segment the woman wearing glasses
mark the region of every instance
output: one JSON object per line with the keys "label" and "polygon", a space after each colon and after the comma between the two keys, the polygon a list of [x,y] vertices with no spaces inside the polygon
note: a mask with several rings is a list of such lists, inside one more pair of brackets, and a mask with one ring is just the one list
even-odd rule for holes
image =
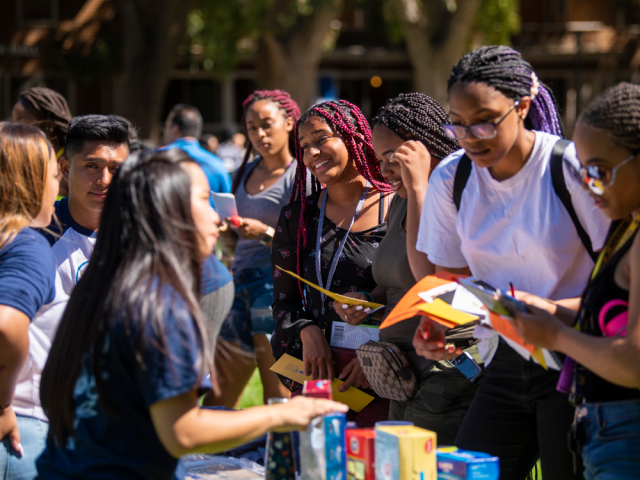
{"label": "woman wearing glasses", "polygon": [[[594,264],[577,231],[577,226],[582,227],[595,250],[602,247],[608,223],[571,172],[569,164],[576,161],[574,145],[568,145],[560,155],[561,176],[578,220],[575,224],[553,185],[551,170],[552,153],[563,132],[556,106],[550,91],[539,82],[529,63],[509,47],[486,46],[465,55],[453,69],[448,83],[451,124],[444,127],[447,133],[458,140],[463,148],[440,163],[432,175],[422,211],[417,246],[439,270],[464,271],[468,268],[474,276],[500,289],[507,289],[511,281],[518,289],[556,300],[578,297],[583,290]],[[548,480],[582,478],[573,472],[572,458],[565,441],[574,415],[566,403],[567,396],[555,390],[560,372],[544,369],[531,359],[526,359],[492,331],[483,328],[476,336],[486,338],[479,346],[486,366],[484,377],[458,433],[455,445],[464,449],[487,452],[500,458],[501,479],[520,480],[525,479],[540,457],[543,479]],[[426,319],[417,330],[414,343],[418,352],[433,360],[449,359],[460,354],[453,348],[445,348],[442,332]],[[466,163],[466,183],[460,185]]]}
{"label": "woman wearing glasses", "polygon": [[597,205],[614,223],[584,294],[577,318],[579,330],[566,326],[575,322],[576,312],[534,298],[533,315],[518,314],[514,323],[519,333],[529,342],[564,353],[569,356],[565,362],[566,386],[570,393],[570,401],[576,408],[576,422],[572,430],[576,452],[582,452],[586,480],[612,478],[624,480],[636,478],[640,469],[640,389],[640,241],[637,233],[640,222],[640,161],[640,86],[623,82],[602,94],[582,113],[574,132],[577,154],[582,164],[581,175]]}

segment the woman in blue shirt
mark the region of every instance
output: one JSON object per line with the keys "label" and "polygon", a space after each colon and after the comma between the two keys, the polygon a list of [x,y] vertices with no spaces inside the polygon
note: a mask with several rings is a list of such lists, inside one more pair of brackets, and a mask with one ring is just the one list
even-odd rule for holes
{"label": "woman in blue shirt", "polygon": [[43,228],[50,224],[59,187],[57,159],[51,144],[40,130],[33,126],[4,122],[0,126],[0,255],[0,440],[0,479],[35,478],[35,460],[42,450],[47,427],[46,422],[30,417],[16,414],[13,408],[15,388],[29,353],[28,325],[41,306],[54,299],[55,262],[47,240],[32,228]]}
{"label": "woman in blue shirt", "polygon": [[334,410],[346,411],[343,405],[317,399],[304,399],[286,404],[229,412],[200,409],[197,404],[199,392],[213,383],[210,348],[198,302],[201,261],[211,254],[217,239],[216,215],[209,203],[209,185],[203,172],[193,160],[180,150],[174,149],[129,159],[115,176],[107,195],[92,261],[73,292],[50,353],[41,382],[41,403],[51,422],[46,450],[37,462],[40,478],[76,478],[163,479],[184,478],[185,474],[178,459],[188,453],[223,451],[262,435],[270,429],[284,426],[289,429],[305,426],[313,417]]}

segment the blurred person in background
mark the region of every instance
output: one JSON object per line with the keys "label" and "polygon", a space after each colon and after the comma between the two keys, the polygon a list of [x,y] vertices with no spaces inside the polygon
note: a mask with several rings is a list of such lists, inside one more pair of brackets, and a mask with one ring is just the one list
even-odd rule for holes
{"label": "blurred person in background", "polygon": [[[243,103],[243,124],[251,141],[243,162],[238,169],[232,188],[236,201],[241,222],[238,227],[230,226],[239,237],[232,265],[235,285],[235,297],[232,309],[223,326],[215,356],[222,396],[214,402],[231,408],[235,407],[257,364],[264,389],[264,401],[272,397],[289,397],[289,392],[270,369],[274,362],[268,336],[272,334],[275,326],[271,306],[273,299],[273,284],[271,266],[271,243],[281,208],[289,202],[295,178],[297,163],[293,156],[295,136],[295,123],[300,117],[299,107],[288,93],[277,90],[254,91]],[[253,150],[258,154],[256,160],[247,164]]]}
{"label": "blurred person in background", "polygon": [[[43,131],[51,143],[56,153],[56,158],[59,160],[63,154],[69,122],[73,119],[65,97],[50,89],[41,87],[34,87],[22,92],[12,111],[12,118],[14,122],[33,124]],[[68,195],[68,185],[65,179],[61,177],[58,200]]]}
{"label": "blurred person in background", "polygon": [[162,150],[177,148],[181,149],[197,162],[205,173],[209,182],[210,190],[216,193],[229,193],[231,189],[231,178],[222,160],[201,146],[198,140],[202,133],[202,116],[196,107],[185,104],[178,104],[171,110],[166,119],[163,132],[165,146]]}
{"label": "blurred person in background", "polygon": [[[32,339],[31,322],[41,306],[54,299],[55,260],[46,239],[33,228],[46,227],[51,221],[59,185],[59,171],[54,149],[41,130],[33,126],[4,122],[0,126],[0,196],[3,200],[0,204],[0,476],[3,480],[32,479],[37,476],[35,461],[44,448],[48,429],[47,419],[17,406],[19,393],[24,393],[20,384],[21,374],[38,354],[38,345]],[[37,390],[30,395],[37,397]]]}
{"label": "blurred person in background", "polygon": [[246,163],[245,158],[245,154],[247,150],[245,146],[247,138],[243,133],[239,132],[231,133],[232,129],[226,128],[222,130],[220,137],[220,144],[216,151],[216,153],[222,160],[230,173],[236,172],[243,163]]}
{"label": "blurred person in background", "polygon": [[217,150],[220,145],[218,138],[213,134],[205,133],[200,136],[199,141],[201,147],[209,151],[210,153],[215,154]]}

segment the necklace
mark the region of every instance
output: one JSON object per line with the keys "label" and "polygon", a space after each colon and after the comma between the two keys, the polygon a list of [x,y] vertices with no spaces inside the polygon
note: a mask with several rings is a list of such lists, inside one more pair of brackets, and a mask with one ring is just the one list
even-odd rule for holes
{"label": "necklace", "polygon": [[[271,176],[272,175],[277,171],[281,169],[285,170],[290,166],[292,162],[290,162],[285,166],[279,166],[274,169],[268,170],[262,165],[262,159],[259,164],[256,165],[256,169],[259,169],[263,171],[267,176]],[[264,191],[265,187],[263,182],[261,182],[259,187],[259,191]]]}

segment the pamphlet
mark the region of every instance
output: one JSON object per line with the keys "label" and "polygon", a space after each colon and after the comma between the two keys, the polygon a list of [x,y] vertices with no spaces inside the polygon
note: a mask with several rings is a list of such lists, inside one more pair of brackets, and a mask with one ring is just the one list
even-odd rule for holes
{"label": "pamphlet", "polygon": [[[349,406],[354,411],[359,412],[375,399],[374,397],[358,389],[351,387],[346,392],[339,392],[338,389],[344,382],[336,378],[332,382],[332,394],[335,401],[343,403]],[[303,385],[305,380],[311,380],[311,376],[304,375],[304,362],[285,353],[270,369],[274,372]]]}
{"label": "pamphlet", "polygon": [[350,349],[354,350],[369,341],[379,341],[379,329],[377,326],[363,325],[354,326],[343,322],[334,321],[333,323],[331,335],[330,346]]}

